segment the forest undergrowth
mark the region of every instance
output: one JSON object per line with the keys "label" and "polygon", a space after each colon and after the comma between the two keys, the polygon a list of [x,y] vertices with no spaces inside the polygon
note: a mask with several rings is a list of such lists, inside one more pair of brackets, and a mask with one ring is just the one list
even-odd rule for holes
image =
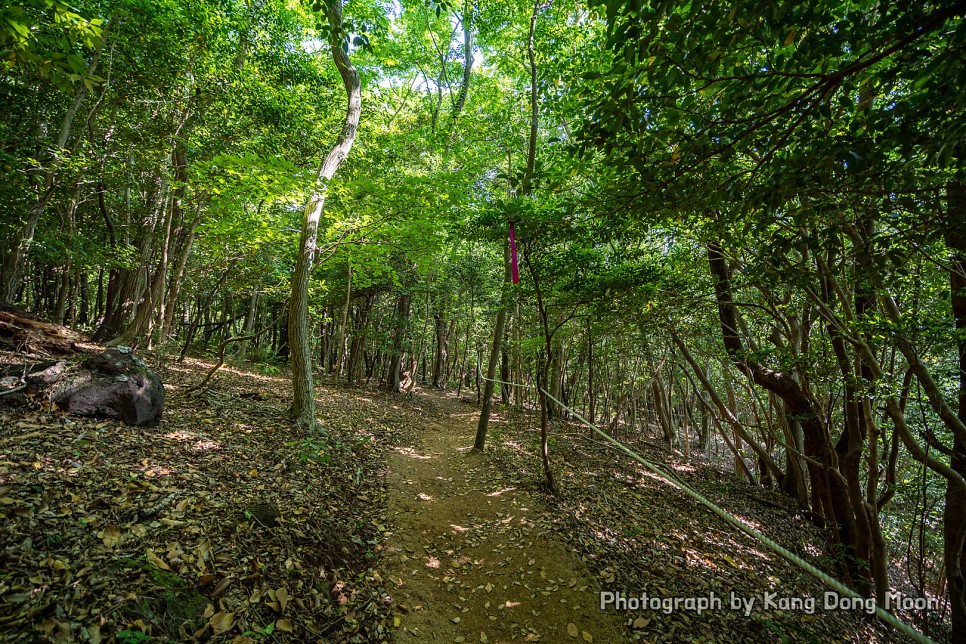
{"label": "forest undergrowth", "polygon": [[[130,427],[115,421],[78,418],[36,407],[0,408],[0,558],[0,640],[61,642],[230,641],[356,642],[397,641],[655,641],[899,641],[859,611],[766,610],[763,597],[824,596],[820,584],[728,526],[570,423],[555,425],[553,451],[560,489],[554,498],[542,492],[533,417],[503,408],[494,418],[492,448],[483,455],[468,455],[477,409],[474,402],[434,390],[396,396],[364,388],[320,386],[316,392],[324,436],[311,436],[294,429],[286,414],[290,397],[285,374],[266,364],[252,370],[224,367],[206,390],[195,390],[211,364],[194,358],[179,363],[164,356],[153,364],[166,382],[167,402],[163,422],[154,428]],[[688,464],[678,455],[639,437],[631,445],[653,459],[670,464],[688,483],[762,532],[821,564],[821,536],[780,495],[737,483],[718,468]],[[600,613],[593,604],[599,590],[664,597],[720,596],[725,606],[699,614],[686,610]],[[759,599],[748,615],[729,608],[729,594]],[[10,352],[2,357],[9,365],[24,358]]]}
{"label": "forest undergrowth", "polygon": [[[380,451],[389,430],[379,415],[386,410],[361,391],[319,390],[320,413],[328,434],[322,439],[296,431],[285,414],[291,397],[283,375],[223,369],[207,391],[189,391],[212,365],[189,358],[182,363],[166,362],[157,368],[166,385],[166,411],[159,427],[131,427],[116,421],[79,418],[39,409],[0,409],[0,534],[3,544],[0,580],[0,640],[15,641],[90,642],[194,641],[211,638],[240,642],[260,640],[369,642],[384,639],[389,609],[376,574],[383,512]],[[396,418],[406,418],[409,405],[401,404]]]}
{"label": "forest undergrowth", "polygon": [[[605,591],[659,599],[721,597],[722,608],[699,612],[689,609],[626,611],[626,624],[635,641],[768,642],[878,642],[907,641],[902,636],[887,631],[859,607],[825,609],[828,587],[723,521],[598,438],[589,438],[587,428],[577,423],[559,423],[555,426],[552,454],[559,489],[555,496],[541,492],[542,472],[537,449],[538,421],[530,414],[511,409],[493,435],[493,459],[506,474],[508,482],[526,487],[539,495],[560,537],[579,550]],[[828,572],[832,562],[824,556],[822,534],[779,492],[744,483],[720,467],[703,464],[667,447],[655,436],[617,434],[617,438],[650,461],[667,467],[688,485],[753,528]],[[931,637],[943,641],[948,626],[932,623]],[[923,629],[915,614],[899,612],[898,617]],[[750,608],[730,606],[731,597],[755,602]],[[814,599],[814,609],[793,602]]]}

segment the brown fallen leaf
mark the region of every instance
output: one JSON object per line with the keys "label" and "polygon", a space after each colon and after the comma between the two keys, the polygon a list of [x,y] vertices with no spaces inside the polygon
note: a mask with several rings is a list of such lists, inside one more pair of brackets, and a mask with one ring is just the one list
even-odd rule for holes
{"label": "brown fallen leaf", "polygon": [[276,629],[286,632],[294,632],[294,627],[291,622],[287,619],[283,619],[276,620]]}
{"label": "brown fallen leaf", "polygon": [[122,538],[122,534],[116,526],[110,525],[105,528],[103,533],[102,540],[104,544],[107,548],[112,548],[120,542]]}
{"label": "brown fallen leaf", "polygon": [[209,621],[215,634],[222,634],[231,628],[233,624],[234,614],[233,612],[219,612],[212,616]]}
{"label": "brown fallen leaf", "polygon": [[146,551],[147,560],[158,568],[166,571],[173,572],[172,568],[151,549],[149,547]]}
{"label": "brown fallen leaf", "polygon": [[636,618],[631,625],[635,628],[642,629],[646,627],[650,623],[650,619],[645,618],[641,616]]}
{"label": "brown fallen leaf", "polygon": [[290,598],[290,596],[285,588],[281,588],[276,591],[275,595],[279,605],[279,613],[284,612],[286,606]]}
{"label": "brown fallen leaf", "polygon": [[225,591],[232,581],[232,577],[226,577],[219,583],[211,593],[211,597],[216,597],[220,595]]}

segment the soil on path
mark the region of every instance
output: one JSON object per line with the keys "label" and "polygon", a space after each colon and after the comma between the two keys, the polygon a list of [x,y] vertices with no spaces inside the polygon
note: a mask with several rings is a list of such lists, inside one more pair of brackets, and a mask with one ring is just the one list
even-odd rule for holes
{"label": "soil on path", "polygon": [[450,397],[441,402],[440,415],[433,415],[416,439],[417,445],[396,447],[389,455],[387,483],[389,518],[394,528],[386,543],[386,571],[396,606],[395,642],[508,642],[515,641],[571,642],[628,642],[619,614],[600,612],[597,607],[599,587],[579,556],[560,543],[533,492],[506,484],[497,468],[483,455],[470,452],[479,411]]}

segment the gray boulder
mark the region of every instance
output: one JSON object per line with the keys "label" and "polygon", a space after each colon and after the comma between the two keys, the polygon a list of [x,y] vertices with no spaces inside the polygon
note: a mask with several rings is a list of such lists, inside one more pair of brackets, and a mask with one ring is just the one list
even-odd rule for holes
{"label": "gray boulder", "polygon": [[62,379],[53,388],[51,401],[61,409],[75,415],[114,418],[131,425],[154,425],[160,420],[164,405],[164,389],[159,377],[138,357],[125,347],[114,347],[101,354],[89,357],[80,363],[77,371]]}

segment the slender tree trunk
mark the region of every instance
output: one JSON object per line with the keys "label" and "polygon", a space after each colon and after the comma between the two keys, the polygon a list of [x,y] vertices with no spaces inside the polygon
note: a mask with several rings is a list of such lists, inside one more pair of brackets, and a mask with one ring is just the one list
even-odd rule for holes
{"label": "slender tree trunk", "polygon": [[[694,359],[687,347],[677,334],[672,331],[672,339],[711,399],[723,419],[727,420],[736,436],[739,436],[752,447],[759,459],[763,461],[771,474],[776,478],[781,476],[781,471],[779,467],[763,447],[762,447],[745,432],[732,410],[720,398],[704,372]],[[737,448],[739,444],[735,441],[736,472],[752,481],[753,476]]]}
{"label": "slender tree trunk", "polygon": [[591,322],[588,316],[587,326],[588,384],[588,419],[591,425],[595,424],[595,405],[596,399],[594,371],[596,366],[594,360],[594,344],[592,336]]}
{"label": "slender tree trunk", "polygon": [[484,449],[490,413],[496,374],[504,331],[508,302],[509,287],[511,276],[509,249],[509,242],[507,241],[504,247],[504,276],[500,307],[497,315],[486,375],[488,379],[484,383],[481,410],[473,449],[479,451]]}
{"label": "slender tree trunk", "polygon": [[237,362],[243,362],[246,358],[247,351],[252,338],[247,338],[253,334],[258,307],[259,293],[257,287],[252,287],[249,298],[249,304],[243,328],[243,335],[246,338],[239,341],[239,347],[237,355]]}
{"label": "slender tree trunk", "polygon": [[308,293],[309,279],[314,263],[319,223],[323,210],[329,182],[349,153],[355,139],[361,114],[361,87],[359,75],[348,57],[344,42],[341,0],[327,0],[325,11],[330,30],[329,42],[334,62],[340,73],[347,96],[346,116],[338,139],[323,161],[318,176],[315,190],[308,199],[304,210],[297,258],[293,275],[288,327],[293,369],[293,398],[292,417],[300,424],[316,430],[314,387],[312,371],[308,313]]}
{"label": "slender tree trunk", "polygon": [[[957,183],[948,186],[948,228],[945,234],[946,245],[952,252],[950,271],[951,310],[958,335],[958,415],[961,421],[966,422],[966,222],[966,186]],[[943,524],[944,542],[944,558],[952,621],[952,641],[963,641],[966,637],[966,553],[966,489],[947,478]],[[956,472],[966,477],[966,442],[960,433],[955,434],[950,465]]]}
{"label": "slender tree trunk", "polygon": [[[549,386],[550,362],[552,358],[552,348],[553,332],[549,329],[548,315],[543,299],[539,278],[530,261],[528,249],[524,249],[522,255],[534,281],[538,310],[543,329],[544,343],[544,355],[537,360],[537,390],[541,413],[540,442],[540,452],[547,491],[553,495],[557,492],[549,458],[549,402],[546,390]],[[533,21],[531,22],[531,48],[532,46]]]}
{"label": "slender tree trunk", "polygon": [[169,279],[163,317],[159,336],[160,342],[165,342],[171,334],[175,313],[186,270],[187,261],[190,255],[197,228],[201,220],[200,215],[196,215],[186,228],[182,228],[177,237],[177,248],[174,254],[175,259],[174,268]]}
{"label": "slender tree trunk", "polygon": [[462,18],[462,28],[464,36],[463,51],[464,62],[462,83],[458,97],[453,109],[453,121],[457,121],[464,107],[467,98],[471,77],[471,73],[474,60],[473,54],[474,24],[474,5],[473,0],[465,0]]}
{"label": "slender tree trunk", "polygon": [[435,323],[435,351],[434,353],[432,383],[434,388],[445,388],[445,367],[448,357],[448,344],[447,325],[443,310],[438,310],[435,315],[434,319]]}
{"label": "slender tree trunk", "polygon": [[348,317],[351,298],[352,276],[352,268],[351,263],[347,263],[347,288],[345,301],[343,306],[336,349],[336,358],[334,373],[334,382],[338,385],[342,370],[346,352],[345,343],[348,335],[347,331]]}
{"label": "slender tree trunk", "polygon": [[386,390],[393,393],[398,393],[401,381],[403,342],[409,317],[412,297],[410,293],[403,293],[397,300],[395,326],[393,331],[392,344],[389,362]]}
{"label": "slender tree trunk", "polygon": [[[501,297],[501,303],[497,318],[487,375],[490,380],[486,381],[482,408],[474,446],[474,450],[480,450],[484,447],[494,383],[492,381],[495,375],[501,347],[506,319],[508,285],[511,277],[510,273],[509,240],[507,240],[504,250],[504,287]],[[530,195],[534,170],[539,118],[538,107],[538,82],[534,48],[534,40],[537,15],[541,5],[536,2],[531,16],[528,43],[528,57],[530,65],[531,85],[531,113],[527,160],[521,188],[522,195]],[[546,461],[547,471],[549,476],[549,461]],[[546,400],[542,395],[541,399],[545,404]]]}

